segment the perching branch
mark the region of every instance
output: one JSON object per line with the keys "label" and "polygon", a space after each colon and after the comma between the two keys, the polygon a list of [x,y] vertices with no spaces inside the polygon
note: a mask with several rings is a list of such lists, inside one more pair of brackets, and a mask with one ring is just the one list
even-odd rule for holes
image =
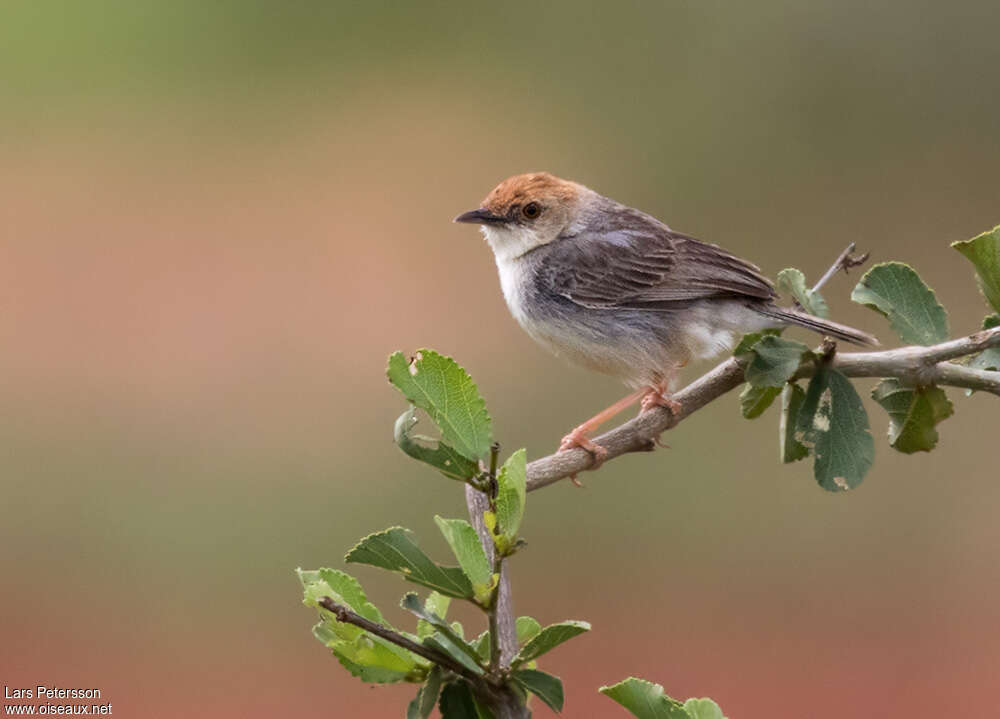
{"label": "perching branch", "polygon": [[[988,392],[1000,397],[1000,372],[975,369],[948,361],[974,354],[989,348],[1000,346],[1000,327],[977,332],[962,338],[927,347],[913,346],[877,352],[834,354],[828,365],[849,377],[896,378],[908,386],[942,385]],[[666,408],[657,407],[594,439],[596,443],[607,449],[607,461],[626,453],[652,450],[657,437],[709,403],[742,384],[744,380],[745,358],[734,357],[725,361],[671,397],[680,404],[681,411],[675,416]],[[588,469],[594,461],[592,455],[582,448],[572,448],[531,462],[527,468],[527,490],[532,491]],[[813,360],[804,360],[794,378],[810,377],[816,372]]]}

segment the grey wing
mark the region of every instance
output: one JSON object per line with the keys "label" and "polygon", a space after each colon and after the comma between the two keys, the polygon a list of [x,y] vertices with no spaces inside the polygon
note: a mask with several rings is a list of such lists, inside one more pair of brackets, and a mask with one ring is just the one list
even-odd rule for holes
{"label": "grey wing", "polygon": [[601,232],[588,232],[555,240],[542,264],[538,277],[542,289],[589,308],[604,309],[615,307],[658,310],[672,310],[698,299],[719,298],[770,300],[776,296],[773,287],[756,266],[739,259],[722,249],[675,232],[650,216],[632,210],[619,227],[602,228]]}

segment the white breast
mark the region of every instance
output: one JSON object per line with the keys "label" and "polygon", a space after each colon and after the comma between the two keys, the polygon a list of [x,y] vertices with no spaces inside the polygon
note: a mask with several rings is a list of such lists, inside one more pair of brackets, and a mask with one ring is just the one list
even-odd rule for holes
{"label": "white breast", "polygon": [[524,274],[522,256],[538,246],[537,238],[528,231],[510,227],[500,231],[484,225],[482,231],[494,254],[503,294],[511,313],[520,324],[526,327],[526,315],[523,304],[524,291],[523,282],[530,280]]}
{"label": "white breast", "polygon": [[498,256],[497,267],[503,296],[514,318],[523,326],[526,321],[526,314],[523,307],[523,301],[524,295],[522,283],[522,274],[517,268],[518,260],[501,260]]}

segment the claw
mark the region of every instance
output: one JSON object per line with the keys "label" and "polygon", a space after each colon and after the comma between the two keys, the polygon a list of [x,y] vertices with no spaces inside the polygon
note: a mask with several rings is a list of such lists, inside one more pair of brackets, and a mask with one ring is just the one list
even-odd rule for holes
{"label": "claw", "polygon": [[596,469],[605,461],[608,453],[606,448],[594,442],[586,436],[586,429],[582,426],[575,429],[563,438],[558,451],[565,451],[578,446],[591,454],[593,458],[593,462],[590,468],[591,470]]}
{"label": "claw", "polygon": [[667,408],[675,417],[679,415],[682,410],[681,404],[672,398],[663,394],[660,390],[652,389],[641,398],[641,413],[646,412],[655,407],[660,406]]}

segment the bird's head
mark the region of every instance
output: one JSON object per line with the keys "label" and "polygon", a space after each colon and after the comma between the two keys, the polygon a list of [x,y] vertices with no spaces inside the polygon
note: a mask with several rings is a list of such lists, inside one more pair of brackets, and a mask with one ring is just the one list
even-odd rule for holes
{"label": "bird's head", "polygon": [[488,194],[479,208],[462,214],[455,218],[455,222],[479,224],[498,260],[511,260],[553,241],[576,221],[580,214],[581,202],[592,192],[578,183],[564,180],[545,172],[539,172],[513,176],[503,181]]}

